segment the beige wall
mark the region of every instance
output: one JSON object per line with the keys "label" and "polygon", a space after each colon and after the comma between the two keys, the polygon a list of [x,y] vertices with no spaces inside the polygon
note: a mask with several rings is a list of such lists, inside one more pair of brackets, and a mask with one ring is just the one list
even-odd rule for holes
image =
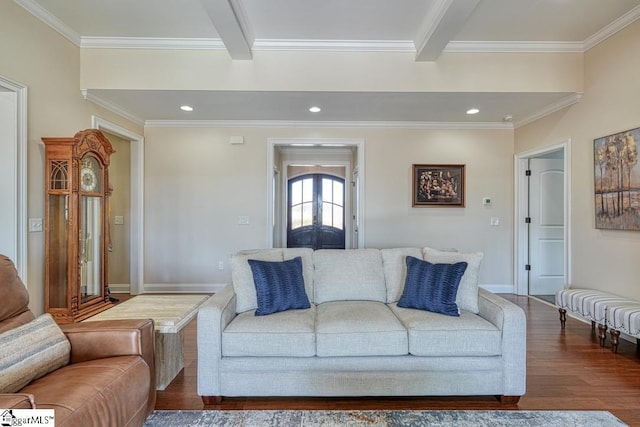
{"label": "beige wall", "polygon": [[81,60],[82,74],[81,87],[91,89],[279,90],[324,91],[390,91],[409,92],[413,91],[474,92],[581,92],[583,86],[582,77],[583,55],[579,53],[550,54],[546,53],[507,54],[503,53],[446,53],[440,56],[437,62],[416,62],[413,53],[333,52],[287,52],[255,51],[251,61],[232,61],[226,51],[180,50],[83,49]]}
{"label": "beige wall", "polygon": [[[72,136],[79,130],[91,127],[91,115],[96,115],[139,133],[142,129],[111,113],[84,100],[80,91],[80,55],[79,48],[48,27],[12,1],[1,1],[0,9],[0,75],[20,83],[28,88],[28,131],[27,164],[28,186],[27,214],[29,218],[44,218],[44,147],[39,138],[45,136]],[[41,313],[44,309],[44,233],[28,233],[27,252],[28,288],[30,296],[30,306],[34,312]]]}
{"label": "beige wall", "polygon": [[[513,132],[509,130],[293,129],[251,128],[149,128],[145,130],[146,145],[145,162],[145,284],[163,284],[225,283],[230,281],[230,270],[218,271],[218,261],[223,260],[226,266],[230,254],[241,249],[265,247],[267,232],[267,139],[272,138],[361,138],[365,140],[365,243],[366,247],[427,246],[486,252],[480,280],[484,284],[512,285]],[[411,208],[411,167],[413,163],[466,163],[466,208]],[[232,135],[244,135],[245,145],[231,145],[228,141]],[[240,214],[251,217],[249,226],[237,225]],[[491,216],[500,217],[501,225],[495,228],[490,225]],[[482,197],[492,197],[492,207],[482,206]]]}
{"label": "beige wall", "polygon": [[573,273],[573,286],[605,290],[640,300],[640,286],[637,281],[640,276],[640,236],[640,232],[599,230],[595,228],[593,183],[594,177],[593,139],[640,126],[640,20],[585,53],[585,93],[580,103],[517,130],[515,136],[517,152],[555,143],[571,138],[572,177],[572,214],[571,218],[572,234],[571,244]]}

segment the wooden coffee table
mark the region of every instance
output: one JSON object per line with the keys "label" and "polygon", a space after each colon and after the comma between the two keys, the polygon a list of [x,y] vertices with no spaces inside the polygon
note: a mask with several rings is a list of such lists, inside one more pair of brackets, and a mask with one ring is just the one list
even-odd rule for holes
{"label": "wooden coffee table", "polygon": [[164,390],[184,367],[183,343],[184,343],[183,329],[196,315],[201,304],[208,299],[211,295],[138,295],[86,320],[91,321],[125,319],[153,319],[155,327],[155,346],[156,390]]}

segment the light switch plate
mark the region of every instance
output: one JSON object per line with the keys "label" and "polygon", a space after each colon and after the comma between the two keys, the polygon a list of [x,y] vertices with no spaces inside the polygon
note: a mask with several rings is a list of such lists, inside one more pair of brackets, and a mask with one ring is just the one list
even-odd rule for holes
{"label": "light switch plate", "polygon": [[29,221],[29,232],[42,232],[43,230],[43,219],[41,218],[30,218]]}

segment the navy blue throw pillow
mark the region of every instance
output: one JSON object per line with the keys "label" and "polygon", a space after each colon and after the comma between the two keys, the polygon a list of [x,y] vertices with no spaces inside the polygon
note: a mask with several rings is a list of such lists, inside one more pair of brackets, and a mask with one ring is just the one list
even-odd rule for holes
{"label": "navy blue throw pillow", "polygon": [[256,317],[293,309],[305,309],[310,308],[310,303],[305,291],[301,257],[297,257],[290,260],[279,262],[273,262],[254,260],[248,260],[252,273],[256,290],[258,307],[255,312]]}
{"label": "navy blue throw pillow", "polygon": [[462,262],[451,264],[435,264],[410,256],[406,256],[407,274],[403,293],[397,305],[406,308],[413,308],[453,316],[460,316],[456,300],[457,292],[460,281],[467,267],[467,262]]}

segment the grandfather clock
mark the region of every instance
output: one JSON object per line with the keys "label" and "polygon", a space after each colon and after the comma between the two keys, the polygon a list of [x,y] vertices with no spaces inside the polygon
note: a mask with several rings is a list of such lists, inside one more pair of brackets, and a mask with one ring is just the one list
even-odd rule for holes
{"label": "grandfather clock", "polygon": [[59,323],[79,322],[111,307],[108,292],[107,262],[108,232],[108,201],[110,194],[108,169],[111,155],[114,151],[110,142],[98,129],[89,129],[78,132],[73,138],[42,138],[45,145],[46,159],[45,248],[45,310]]}

